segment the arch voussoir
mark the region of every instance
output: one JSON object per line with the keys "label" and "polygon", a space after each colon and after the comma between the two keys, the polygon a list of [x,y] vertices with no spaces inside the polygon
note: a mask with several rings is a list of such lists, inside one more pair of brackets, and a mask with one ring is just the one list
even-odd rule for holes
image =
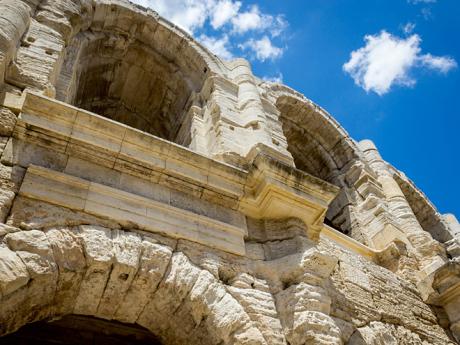
{"label": "arch voussoir", "polygon": [[136,323],[146,328],[168,344],[182,343],[192,339],[204,344],[267,344],[262,334],[253,322],[245,309],[230,293],[227,286],[208,271],[193,264],[183,252],[173,252],[172,248],[157,242],[145,234],[93,225],[83,225],[76,227],[56,227],[44,230],[29,230],[13,232],[5,236],[0,251],[2,266],[0,271],[1,287],[0,332],[4,334],[13,332],[28,323],[73,314],[90,316],[129,323]]}

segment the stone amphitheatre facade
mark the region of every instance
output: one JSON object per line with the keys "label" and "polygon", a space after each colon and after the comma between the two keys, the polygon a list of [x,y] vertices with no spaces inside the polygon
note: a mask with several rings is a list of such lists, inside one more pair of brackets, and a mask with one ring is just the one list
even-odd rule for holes
{"label": "stone amphitheatre facade", "polygon": [[405,175],[384,161],[371,141],[356,141],[322,108],[289,87],[257,79],[246,60],[222,61],[182,31],[150,10],[119,0],[0,0],[0,223],[0,344],[218,344],[351,344],[455,344],[460,338],[460,225],[453,215],[442,215]]}

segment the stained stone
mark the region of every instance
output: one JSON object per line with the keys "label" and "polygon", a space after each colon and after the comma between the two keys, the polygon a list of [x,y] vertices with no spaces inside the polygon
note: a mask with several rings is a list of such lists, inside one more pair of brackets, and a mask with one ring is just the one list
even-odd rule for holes
{"label": "stained stone", "polygon": [[70,327],[78,334],[103,339],[117,333],[116,344],[128,343],[127,337],[155,339],[165,345],[194,344],[208,345],[401,344],[454,344],[460,340],[460,226],[455,215],[442,215],[406,175],[386,162],[370,140],[356,142],[326,111],[301,94],[281,84],[264,81],[253,75],[249,62],[243,59],[224,61],[152,10],[121,0],[0,0],[0,336],[7,341],[27,336],[30,343],[53,337],[53,331],[43,336],[43,323],[27,324],[61,319],[49,325]]}

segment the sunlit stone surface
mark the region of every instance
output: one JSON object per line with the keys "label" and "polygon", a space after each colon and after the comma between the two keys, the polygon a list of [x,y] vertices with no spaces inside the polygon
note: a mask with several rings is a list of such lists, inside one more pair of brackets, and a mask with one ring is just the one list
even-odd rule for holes
{"label": "sunlit stone surface", "polygon": [[384,161],[372,141],[355,142],[325,110],[291,88],[257,79],[246,60],[222,61],[181,30],[151,11],[120,0],[0,0],[0,336],[0,344],[75,344],[240,344],[252,345],[349,344],[455,344],[460,338],[460,225],[454,215],[442,215],[403,173]]}

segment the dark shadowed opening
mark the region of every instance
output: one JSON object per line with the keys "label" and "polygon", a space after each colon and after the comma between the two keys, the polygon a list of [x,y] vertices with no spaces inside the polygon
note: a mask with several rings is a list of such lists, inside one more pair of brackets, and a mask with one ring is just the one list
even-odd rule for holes
{"label": "dark shadowed opening", "polygon": [[83,33],[78,35],[69,46],[56,90],[58,99],[108,118],[181,145],[188,146],[191,140],[190,117],[190,107],[196,99],[195,95],[201,91],[207,70],[199,70],[170,59],[162,54],[153,40],[150,45],[135,39],[128,39],[122,35],[101,32],[96,34]]}
{"label": "dark shadowed opening", "polygon": [[[346,138],[346,134],[342,132],[334,122],[316,106],[306,101],[301,101],[291,97],[280,97],[277,102],[277,107],[280,113],[279,118],[287,143],[287,149],[292,155],[296,168],[342,188],[346,187],[341,176],[341,169],[355,158],[353,150]],[[324,223],[345,234],[353,236],[351,229],[351,224],[348,204],[344,203],[346,199],[336,198],[331,204]],[[336,212],[329,212],[332,208]]]}
{"label": "dark shadowed opening", "polygon": [[158,339],[151,334],[148,330],[136,325],[129,325],[114,321],[110,321],[83,316],[71,315],[58,320],[50,322],[43,321],[30,324],[23,327],[16,332],[0,338],[0,345],[78,345],[148,345],[161,345]]}

